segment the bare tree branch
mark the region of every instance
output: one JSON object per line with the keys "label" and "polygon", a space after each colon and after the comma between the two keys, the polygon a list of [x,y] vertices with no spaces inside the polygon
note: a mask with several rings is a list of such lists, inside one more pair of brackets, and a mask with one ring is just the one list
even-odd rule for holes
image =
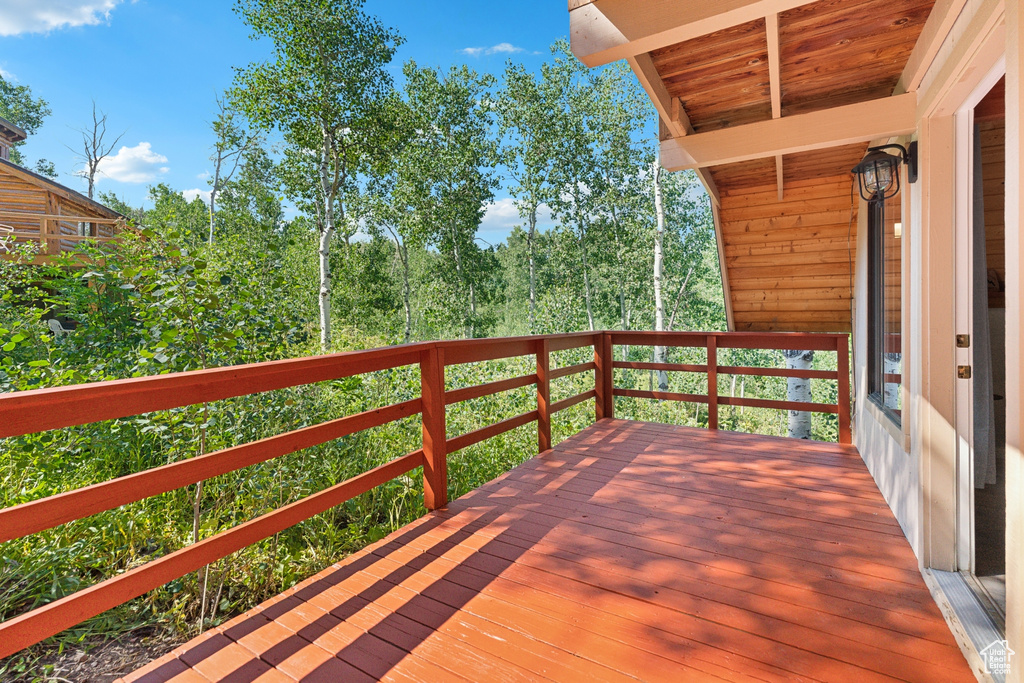
{"label": "bare tree branch", "polygon": [[95,101],[92,103],[92,124],[91,128],[74,129],[82,135],[82,152],[77,152],[73,149],[69,148],[83,164],[83,168],[74,174],[86,179],[88,183],[88,196],[90,200],[94,198],[96,178],[101,161],[110,154],[126,133],[127,129],[118,135],[110,143],[105,141],[107,133],[107,114],[103,112],[97,112]]}

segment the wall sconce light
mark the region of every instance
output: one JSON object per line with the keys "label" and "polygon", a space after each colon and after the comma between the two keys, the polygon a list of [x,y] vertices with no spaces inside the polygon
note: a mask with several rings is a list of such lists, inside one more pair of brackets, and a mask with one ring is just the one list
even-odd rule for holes
{"label": "wall sconce light", "polygon": [[[908,179],[910,183],[917,181],[917,141],[910,143],[909,149],[897,144],[877,146],[869,148],[865,158],[850,171],[857,175],[860,194],[865,201],[881,200],[888,199],[896,195],[900,190],[899,165],[902,161],[908,168]],[[894,149],[899,151],[899,155],[889,154],[885,149]]]}

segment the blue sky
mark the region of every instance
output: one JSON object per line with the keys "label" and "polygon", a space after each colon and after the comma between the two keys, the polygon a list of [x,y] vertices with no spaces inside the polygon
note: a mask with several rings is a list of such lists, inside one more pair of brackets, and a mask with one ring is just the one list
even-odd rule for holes
{"label": "blue sky", "polygon": [[[269,45],[251,41],[230,0],[3,0],[0,4],[0,71],[5,78],[24,84],[49,102],[52,114],[22,150],[30,161],[43,157],[55,163],[62,182],[75,189],[84,189],[84,181],[74,176],[75,156],[66,146],[78,147],[81,141],[74,129],[84,127],[90,118],[92,101],[107,115],[111,133],[125,133],[97,188],[114,192],[134,205],[144,202],[147,185],[162,181],[179,190],[208,190],[206,179],[215,95],[230,85],[234,68],[269,56]],[[568,14],[564,0],[519,0],[510,4],[467,0],[367,0],[366,10],[400,31],[406,39],[392,67],[396,74],[407,59],[434,66],[468,63],[478,70],[500,74],[508,58],[538,69],[552,42],[568,33]],[[482,239],[501,241],[517,218],[506,193],[499,193],[481,228]]]}

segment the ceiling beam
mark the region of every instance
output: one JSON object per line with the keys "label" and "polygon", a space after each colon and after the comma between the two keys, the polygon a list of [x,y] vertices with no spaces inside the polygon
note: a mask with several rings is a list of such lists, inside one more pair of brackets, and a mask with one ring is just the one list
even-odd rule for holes
{"label": "ceiling beam", "polygon": [[[781,118],[781,90],[779,34],[779,18],[777,13],[766,16],[766,32],[770,87],[770,94],[772,114],[773,119]],[[781,155],[775,155],[778,195],[778,200],[782,202],[784,195],[783,159]]]}
{"label": "ceiling beam", "polygon": [[781,90],[779,32],[779,18],[777,13],[766,16],[766,32],[772,114],[772,118],[781,118]]}
{"label": "ceiling beam", "polygon": [[667,0],[595,0],[586,3],[570,2],[570,38],[573,52],[586,66],[593,67],[641,54],[808,4],[814,0]]}
{"label": "ceiling beam", "polygon": [[[638,80],[648,95],[658,113],[660,122],[669,134],[669,139],[687,136],[693,134],[693,129],[679,99],[671,96],[663,82],[649,54],[642,54],[630,57],[628,61]],[[720,205],[720,194],[709,172],[697,169],[698,177],[716,206]]]}
{"label": "ceiling beam", "polygon": [[959,15],[967,4],[967,0],[937,0],[931,11],[919,37],[910,55],[893,94],[917,91],[925,75]]}
{"label": "ceiling beam", "polygon": [[673,98],[668,91],[649,54],[642,54],[629,57],[628,62],[640,83],[648,95],[662,121],[664,121],[673,137],[686,136],[689,132],[680,120],[679,112],[682,108],[673,102]]}
{"label": "ceiling beam", "polygon": [[695,169],[832,147],[911,133],[916,130],[917,93],[904,94],[813,112],[669,139],[662,142],[661,155],[663,165],[669,170]]}

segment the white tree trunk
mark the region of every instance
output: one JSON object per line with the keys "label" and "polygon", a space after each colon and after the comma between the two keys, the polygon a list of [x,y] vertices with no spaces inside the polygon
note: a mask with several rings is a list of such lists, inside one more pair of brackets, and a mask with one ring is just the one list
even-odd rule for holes
{"label": "white tree trunk", "polygon": [[[791,410],[789,414],[788,435],[793,438],[804,439],[811,439],[811,412]],[[787,381],[787,401],[811,402],[811,379],[797,378],[789,377]],[[787,369],[811,370],[814,356],[814,351],[784,351]]]}
{"label": "white tree trunk", "polygon": [[[473,328],[472,321],[475,311],[475,298],[471,282],[469,285],[469,299],[467,302],[467,316],[464,320],[464,338],[472,338],[473,334]],[[458,245],[458,235],[457,230],[453,226],[452,233],[453,256],[455,261],[457,278],[460,283],[465,283],[465,277]]]}
{"label": "white tree trunk", "polygon": [[409,343],[411,339],[411,292],[407,249],[404,243],[396,242],[398,248],[403,270],[403,293],[404,313],[405,317],[404,324],[404,339],[405,343]]}
{"label": "white tree trunk", "polygon": [[589,276],[589,270],[585,245],[584,241],[585,229],[581,223],[580,227],[579,244],[581,251],[585,301],[589,330],[594,332],[595,328],[595,323],[592,310],[591,295],[591,290]]}
{"label": "white tree trunk", "polygon": [[209,210],[209,223],[208,244],[212,245],[214,241],[215,211],[216,201],[220,186],[220,173],[223,160],[219,149],[215,161],[215,169],[211,188]]}
{"label": "white tree trunk", "polygon": [[472,281],[469,285],[470,309],[470,316],[468,334],[468,338],[475,338],[476,299],[475,290]]}
{"label": "white tree trunk", "polygon": [[330,242],[333,236],[334,228],[330,227],[322,232],[319,244],[319,267],[320,287],[319,291],[320,333],[321,350],[327,353],[331,344],[331,321],[330,298],[331,286],[329,264]]}
{"label": "white tree trunk", "polygon": [[321,151],[320,178],[324,210],[324,219],[318,249],[320,287],[319,291],[320,333],[321,350],[328,353],[331,343],[331,285],[329,259],[331,241],[335,231],[334,201],[335,187],[330,174],[330,154],[332,141],[328,132],[324,131],[323,147]]}
{"label": "white tree trunk", "polygon": [[[894,410],[900,409],[899,402],[899,396],[900,384],[896,382],[890,382],[886,380],[883,385],[884,387],[884,407]],[[899,375],[901,371],[900,364],[901,354],[897,353],[886,353],[882,355],[884,359],[883,367],[883,371],[886,377],[890,375]]]}
{"label": "white tree trunk", "polygon": [[[662,289],[664,255],[663,254],[663,239],[665,228],[665,219],[662,194],[660,182],[661,176],[660,161],[656,158],[652,165],[654,197],[657,224],[654,247],[653,283],[655,302],[655,331],[664,331],[664,307]],[[667,372],[663,370],[658,370],[658,390],[664,392],[668,390]],[[666,358],[666,346],[654,346],[654,358],[656,363],[664,363]]]}
{"label": "white tree trunk", "polygon": [[531,208],[529,219],[529,228],[527,237],[529,257],[529,329],[532,334],[535,330],[536,287],[535,256],[535,238],[537,218],[537,208],[535,204]]}

